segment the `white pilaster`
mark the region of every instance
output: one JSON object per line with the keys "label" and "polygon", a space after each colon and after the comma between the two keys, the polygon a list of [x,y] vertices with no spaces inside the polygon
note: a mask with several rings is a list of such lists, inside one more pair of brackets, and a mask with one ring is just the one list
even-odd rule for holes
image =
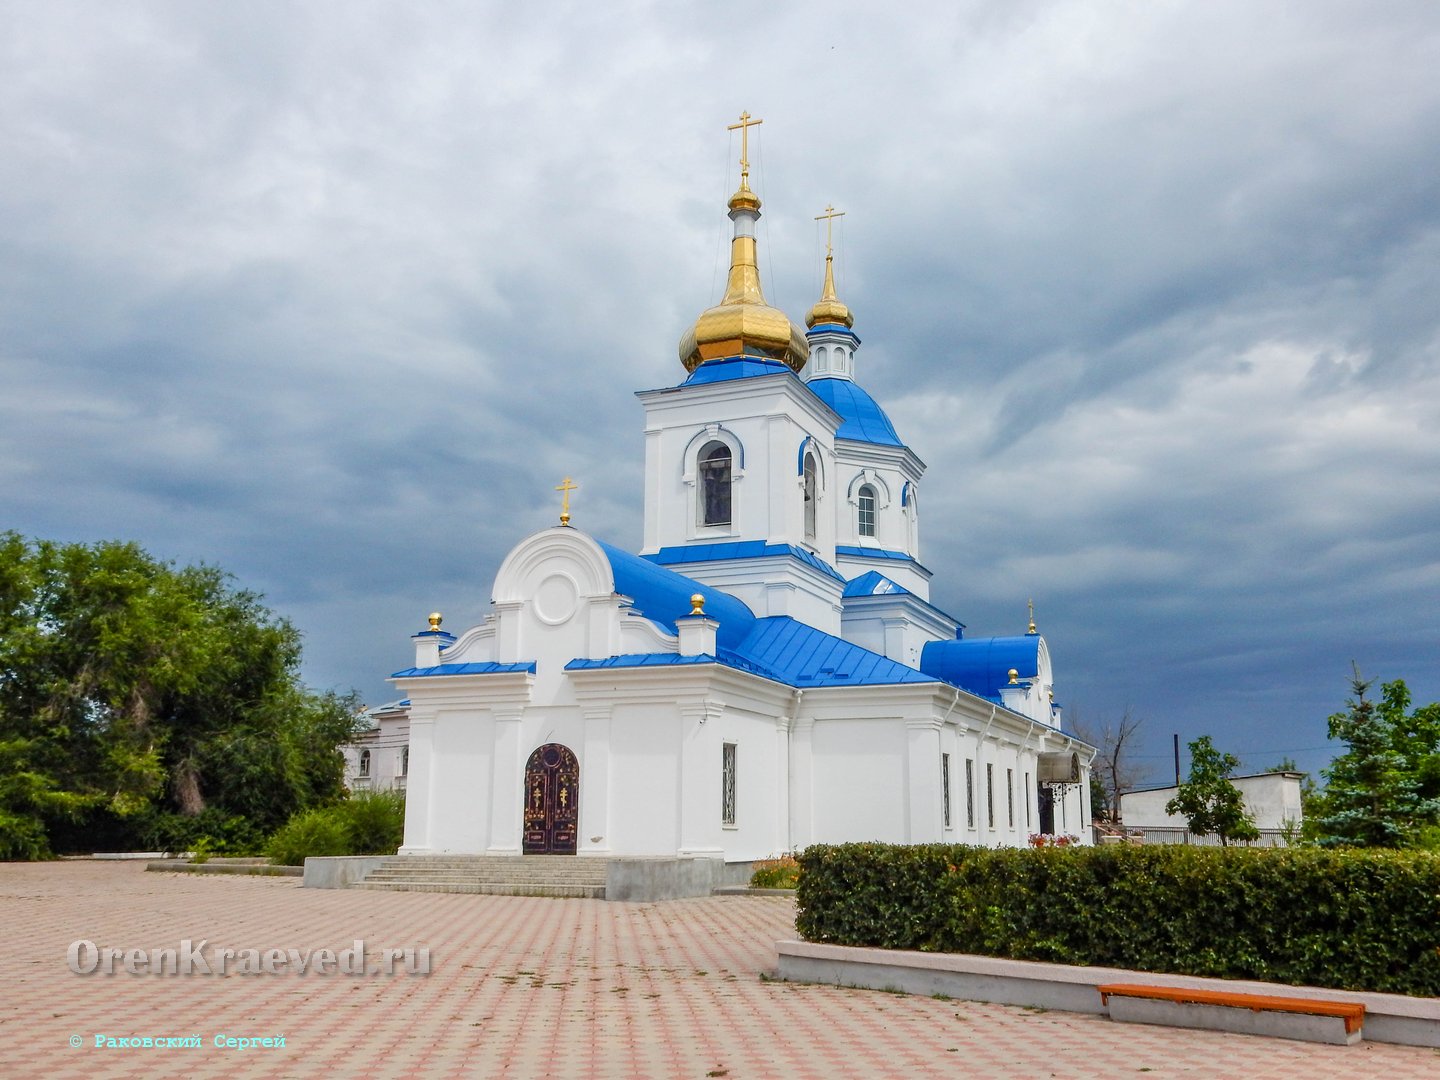
{"label": "white pilaster", "polygon": [[[491,834],[487,854],[519,854],[521,850],[521,813],[524,764],[523,749],[520,739],[522,710],[518,708],[494,709],[494,746],[490,787],[491,803]],[[582,774],[582,791],[585,778]]]}

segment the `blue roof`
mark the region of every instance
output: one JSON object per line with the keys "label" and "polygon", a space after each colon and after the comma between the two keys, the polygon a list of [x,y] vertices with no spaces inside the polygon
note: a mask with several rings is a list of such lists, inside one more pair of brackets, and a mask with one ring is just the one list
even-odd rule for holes
{"label": "blue roof", "polygon": [[717,655],[683,656],[668,653],[623,655],[599,659],[575,659],[566,665],[566,670],[664,666],[715,663],[756,674],[793,687],[806,688],[838,686],[887,685],[903,683],[935,683],[938,679],[804,624],[786,615],[758,619],[737,648],[717,647]]}
{"label": "blue roof", "polygon": [[736,380],[750,377],[788,373],[792,370],[782,361],[750,356],[736,356],[702,362],[681,385],[687,386]]}
{"label": "blue roof", "polygon": [[536,662],[531,661],[512,663],[484,662],[442,664],[424,668],[414,667],[395,672],[389,677],[400,678],[458,675],[491,674],[523,672],[534,674],[536,670]]}
{"label": "blue roof", "polygon": [[672,546],[663,548],[657,553],[640,557],[662,566],[724,560],[769,557],[789,555],[837,580],[844,581],[844,576],[809,550],[796,545],[772,544],[759,540],[747,541],[728,541],[705,544]]}
{"label": "blue roof", "polygon": [[755,621],[755,615],[742,601],[712,586],[703,584],[657,564],[656,557],[643,558],[597,540],[610,563],[617,592],[632,598],[634,611],[656,623],[671,633],[678,633],[675,618],[689,615],[692,609],[690,598],[695,592],[705,595],[705,614],[718,621],[717,644],[721,647],[734,647],[749,632]]}
{"label": "blue roof", "polygon": [[841,417],[843,422],[836,432],[837,438],[867,443],[900,447],[904,445],[884,410],[863,388],[850,379],[823,375],[804,384]]}
{"label": "blue roof", "polygon": [[869,571],[847,582],[842,597],[849,598],[886,594],[909,594],[908,590],[876,571]]}
{"label": "blue roof", "polygon": [[853,330],[840,323],[818,323],[807,331],[807,338],[812,335],[824,332],[836,332],[848,335],[849,337],[854,338],[857,344],[860,340]]}
{"label": "blue roof", "polygon": [[814,628],[787,616],[776,616],[759,620],[740,648],[741,656],[783,683],[797,687],[878,685],[905,683],[934,683],[936,678]]}
{"label": "blue roof", "polygon": [[923,672],[994,701],[1000,701],[1000,689],[1009,683],[1009,669],[1016,669],[1019,680],[1034,678],[1038,675],[1038,659],[1039,635],[1017,636],[927,642],[922,651],[919,669]]}

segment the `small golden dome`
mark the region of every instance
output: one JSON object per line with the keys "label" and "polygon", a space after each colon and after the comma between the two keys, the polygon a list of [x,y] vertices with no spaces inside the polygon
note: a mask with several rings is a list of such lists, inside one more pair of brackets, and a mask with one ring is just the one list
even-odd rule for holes
{"label": "small golden dome", "polygon": [[436,632],[440,631],[441,626],[443,619],[441,612],[433,612],[428,615],[429,632]]}
{"label": "small golden dome", "polygon": [[692,607],[691,615],[704,615],[704,595],[700,593],[691,595],[690,600]]}
{"label": "small golden dome", "polygon": [[854,317],[847,305],[840,301],[836,294],[833,273],[833,254],[827,254],[826,259],[824,285],[821,298],[811,309],[806,319],[806,326],[812,328],[818,324],[843,324],[847,329],[853,327]]}

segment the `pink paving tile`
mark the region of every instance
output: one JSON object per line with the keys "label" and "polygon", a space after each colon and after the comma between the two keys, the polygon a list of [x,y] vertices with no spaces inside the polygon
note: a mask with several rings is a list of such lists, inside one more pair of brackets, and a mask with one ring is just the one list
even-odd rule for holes
{"label": "pink paving tile", "polygon": [[[793,904],[779,897],[723,897],[649,905],[512,897],[301,890],[294,880],[152,875],[129,863],[0,864],[0,923],[10,930],[0,947],[0,1036],[7,1036],[0,1074],[27,1077],[221,1076],[688,1077],[870,1077],[947,1075],[970,1077],[1346,1077],[1440,1077],[1440,1053],[1375,1044],[1337,1047],[1110,1023],[1103,1018],[763,980],[775,966],[774,941],[793,934]],[[65,965],[65,949],[75,939],[143,949],[173,946],[184,937],[254,948],[346,948],[357,936],[376,946],[429,945],[434,971],[427,977],[73,975]],[[88,1043],[103,1030],[120,1034],[201,1034],[207,1046],[189,1051],[99,1050]],[[216,1032],[286,1034],[285,1050],[236,1052],[208,1045]]]}

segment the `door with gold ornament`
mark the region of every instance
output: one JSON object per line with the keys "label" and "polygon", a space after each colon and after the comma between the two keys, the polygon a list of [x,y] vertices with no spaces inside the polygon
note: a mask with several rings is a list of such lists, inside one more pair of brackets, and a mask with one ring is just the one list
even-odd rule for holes
{"label": "door with gold ornament", "polygon": [[528,759],[525,774],[523,829],[523,853],[528,854],[576,854],[578,830],[578,762],[573,752],[563,745],[552,743],[537,748]]}

